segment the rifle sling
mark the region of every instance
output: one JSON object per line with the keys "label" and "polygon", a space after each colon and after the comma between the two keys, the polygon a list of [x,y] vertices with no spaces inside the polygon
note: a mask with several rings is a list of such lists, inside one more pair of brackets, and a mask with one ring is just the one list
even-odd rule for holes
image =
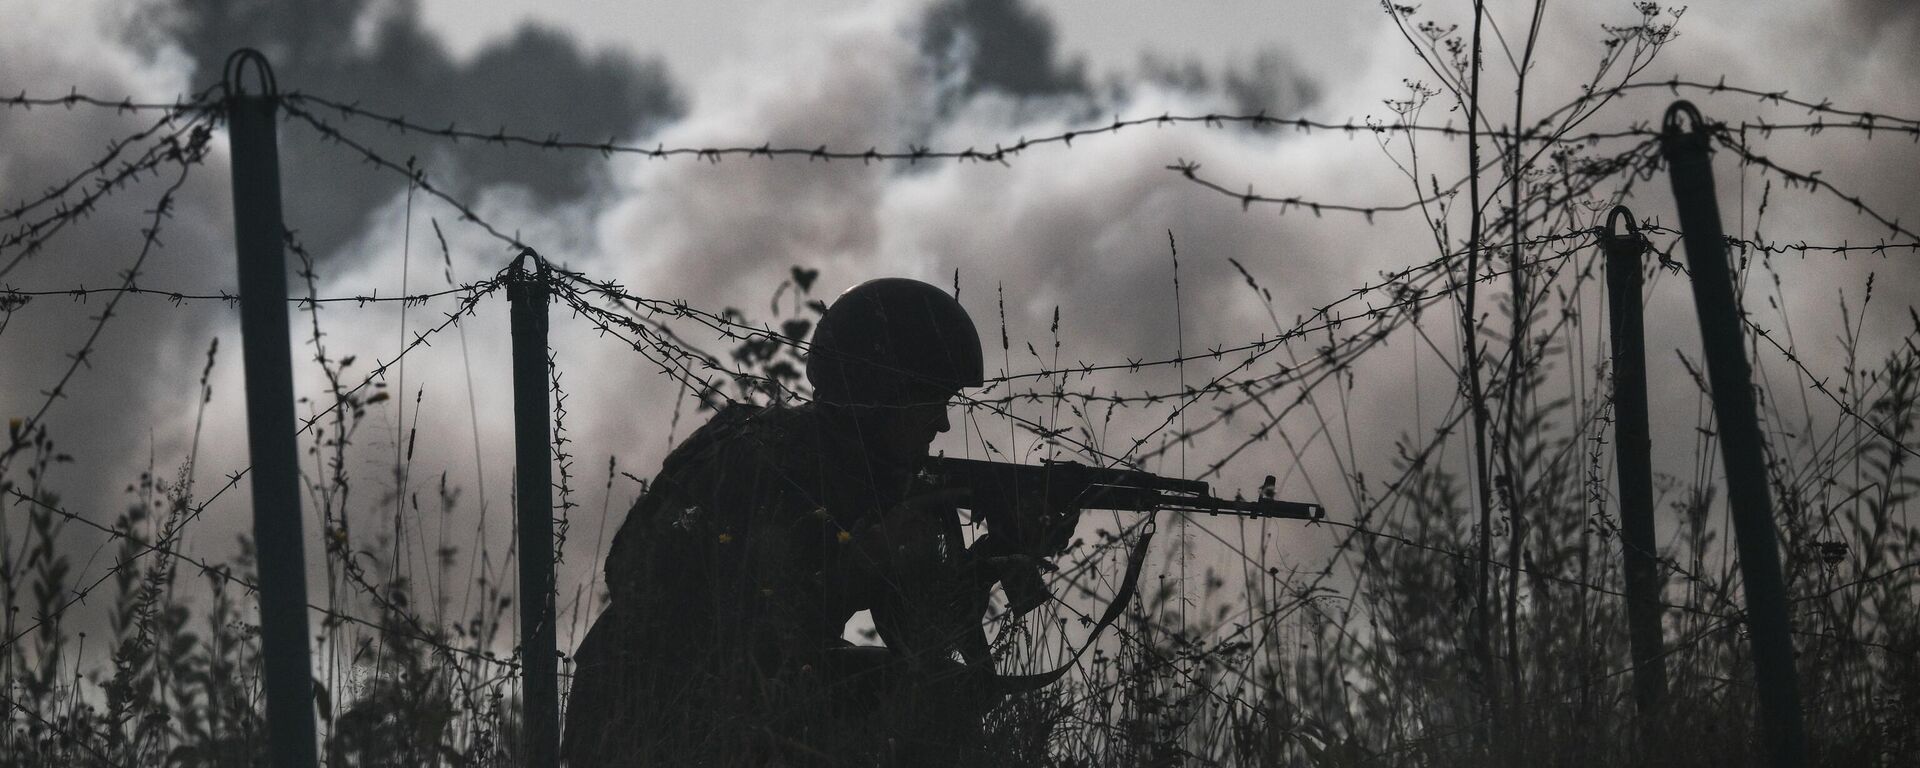
{"label": "rifle sling", "polygon": [[989,666],[985,669],[989,693],[996,698],[1040,689],[1057,681],[1076,665],[1082,655],[1098,641],[1099,635],[1122,615],[1135,594],[1153,532],[1147,530],[1134,544],[1129,554],[1127,568],[1119,589],[1104,613],[1094,625],[1088,639],[1062,664],[1049,672],[1018,675],[1000,675]]}

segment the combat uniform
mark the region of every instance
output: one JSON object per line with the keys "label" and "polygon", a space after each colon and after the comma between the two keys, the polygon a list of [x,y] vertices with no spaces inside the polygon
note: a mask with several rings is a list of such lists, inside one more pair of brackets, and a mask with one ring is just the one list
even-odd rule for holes
{"label": "combat uniform", "polygon": [[[978,713],[955,718],[926,708],[951,708],[962,698],[950,693],[885,702],[886,693],[903,685],[899,664],[875,663],[876,653],[847,652],[841,631],[855,612],[908,599],[898,584],[882,590],[900,599],[875,601],[874,568],[859,562],[855,538],[873,534],[872,524],[909,494],[913,466],[882,466],[848,416],[810,403],[794,407],[728,406],[673,451],[615,536],[605,568],[611,603],[576,652],[565,751],[573,766],[805,763],[809,754],[860,763],[900,754],[895,732],[874,723],[942,722],[963,732]],[[921,663],[915,669],[943,671],[923,684],[954,689],[966,686],[964,667],[949,663]]]}

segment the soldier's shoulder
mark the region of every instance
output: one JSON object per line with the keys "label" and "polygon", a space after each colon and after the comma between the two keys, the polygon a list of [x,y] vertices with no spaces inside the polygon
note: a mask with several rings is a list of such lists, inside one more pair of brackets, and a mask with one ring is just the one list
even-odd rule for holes
{"label": "soldier's shoulder", "polygon": [[720,461],[729,463],[750,462],[781,462],[797,454],[804,455],[816,449],[821,440],[822,423],[815,409],[809,405],[792,406],[781,404],[765,406],[734,404],[723,408],[670,454],[667,465],[700,465]]}

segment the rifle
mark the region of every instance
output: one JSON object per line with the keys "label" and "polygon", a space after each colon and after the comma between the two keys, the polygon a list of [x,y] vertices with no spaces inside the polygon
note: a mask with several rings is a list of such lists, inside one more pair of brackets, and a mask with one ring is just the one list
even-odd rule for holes
{"label": "rifle", "polygon": [[917,481],[927,489],[964,488],[971,492],[965,506],[988,525],[988,533],[977,540],[972,550],[976,559],[995,558],[1004,564],[993,575],[1004,585],[1013,611],[1022,614],[1044,603],[1049,596],[1039,573],[1044,559],[1065,550],[1080,512],[1092,509],[1149,512],[1165,510],[1265,519],[1323,520],[1324,510],[1319,504],[1278,500],[1273,495],[1273,478],[1269,475],[1257,499],[1224,499],[1213,496],[1207,482],[1165,477],[1143,471],[1094,467],[1072,462],[1048,461],[1035,465],[940,457],[928,458]]}

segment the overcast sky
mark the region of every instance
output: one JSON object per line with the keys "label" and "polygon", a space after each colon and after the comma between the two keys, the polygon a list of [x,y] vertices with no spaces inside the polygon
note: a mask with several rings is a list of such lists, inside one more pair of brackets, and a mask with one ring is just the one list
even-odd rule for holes
{"label": "overcast sky", "polygon": [[[1381,118],[1408,78],[1433,81],[1374,2],[874,2],[330,0],[265,9],[241,0],[46,3],[0,0],[0,92],[168,99],[212,84],[227,52],[246,44],[268,52],[282,86],[436,124],[670,146],[986,147],[1128,116],[1254,111],[1335,121]],[[1006,167],[984,164],[868,165],[797,160],[655,161],[474,146],[404,136],[363,121],[342,126],[396,160],[412,157],[443,187],[554,260],[645,294],[768,316],[768,300],[793,264],[821,269],[821,298],[868,277],[897,273],[961,287],[961,297],[994,343],[1003,289],[1015,372],[1038,367],[1018,346],[1030,340],[1051,363],[1055,307],[1063,362],[1114,362],[1245,342],[1356,287],[1435,255],[1419,216],[1324,216],[1239,206],[1164,169],[1191,160],[1228,187],[1362,205],[1404,203],[1414,192],[1393,164],[1407,148],[1333,133],[1150,127],[1029,151]],[[46,425],[77,461],[49,479],[75,511],[108,522],[143,469],[172,478],[191,443],[196,384],[211,339],[221,339],[198,474],[202,487],[245,465],[237,316],[224,306],[130,297]],[[1889,114],[1920,115],[1920,12],[1907,2],[1696,2],[1644,79],[1718,80]],[[484,279],[512,256],[448,209],[291,122],[281,132],[287,220],[318,258],[322,295],[417,292],[446,285],[433,221],[445,230],[455,281]],[[429,494],[443,472],[464,493],[458,516],[419,524],[470,548],[483,495],[496,553],[504,546],[511,463],[504,301],[407,359],[404,401],[423,434],[410,489]],[[578,584],[596,553],[608,459],[644,478],[697,419],[670,380],[556,308],[554,326],[581,496],[561,578]],[[1784,293],[1798,338],[1829,368],[1840,292],[1855,297],[1878,272],[1868,351],[1905,333],[1918,256],[1783,259]],[[1392,439],[1430,427],[1452,392],[1440,360],[1406,337],[1347,392],[1322,395],[1351,415],[1361,469],[1383,476]],[[0,200],[10,206],[75,173],[138,118],[44,108],[0,111]],[[225,142],[187,184],[140,284],[191,292],[233,288]],[[130,262],[160,184],[150,181],[120,194],[0,282],[22,290],[109,285]],[[1765,150],[1790,167],[1816,170],[1904,222],[1920,222],[1914,142],[1831,135],[1771,139]],[[41,298],[16,312],[0,334],[0,412],[33,414],[103,304]],[[1603,26],[1639,18],[1626,1],[1550,4],[1528,104],[1559,106],[1600,58]],[[1282,473],[1285,495],[1322,498],[1340,518],[1352,513],[1336,456],[1321,439],[1300,462],[1271,442],[1234,460],[1213,480],[1226,492]],[[1697,404],[1671,349],[1697,349],[1689,300],[1677,280],[1657,289],[1650,315],[1657,408],[1689,424]],[[1828,198],[1777,188],[1766,236],[1809,243],[1872,242],[1888,232]],[[396,306],[322,312],[330,352],[390,361],[405,339]],[[355,497],[370,508],[390,492],[397,409],[375,408],[357,439]],[[187,536],[193,551],[223,559],[248,518],[245,493],[230,493]],[[1720,157],[1726,216],[1754,215],[1762,178]],[[1609,108],[1594,129],[1655,121],[1673,95],[1646,91]],[[1715,118],[1798,120],[1802,111],[1694,95]],[[1075,383],[1078,388],[1166,391],[1178,383],[1173,370]],[[1275,528],[1288,556],[1314,563],[1334,534]],[[1650,179],[1630,202],[1637,213],[1673,222],[1664,178]],[[1464,165],[1464,144],[1423,138],[1423,162],[1443,175]],[[1154,428],[1163,411],[1120,414],[1105,439],[1119,447]],[[1517,40],[1528,4],[1508,0],[1487,6],[1502,35]],[[1223,456],[1248,429],[1191,447],[1188,475]],[[1421,17],[1468,26],[1470,4],[1425,3]],[[406,310],[411,332],[436,324],[449,302]],[[1168,231],[1180,243],[1181,311],[1176,321]],[[608,500],[614,526],[636,486],[620,479]],[[1231,257],[1274,293],[1271,306],[1248,290]],[[1422,121],[1461,125],[1441,95]],[[1489,63],[1490,90],[1511,90],[1511,69]],[[297,385],[311,396],[324,382],[305,360]],[[1178,474],[1179,452],[1157,466]],[[1222,369],[1190,366],[1197,381]]]}

